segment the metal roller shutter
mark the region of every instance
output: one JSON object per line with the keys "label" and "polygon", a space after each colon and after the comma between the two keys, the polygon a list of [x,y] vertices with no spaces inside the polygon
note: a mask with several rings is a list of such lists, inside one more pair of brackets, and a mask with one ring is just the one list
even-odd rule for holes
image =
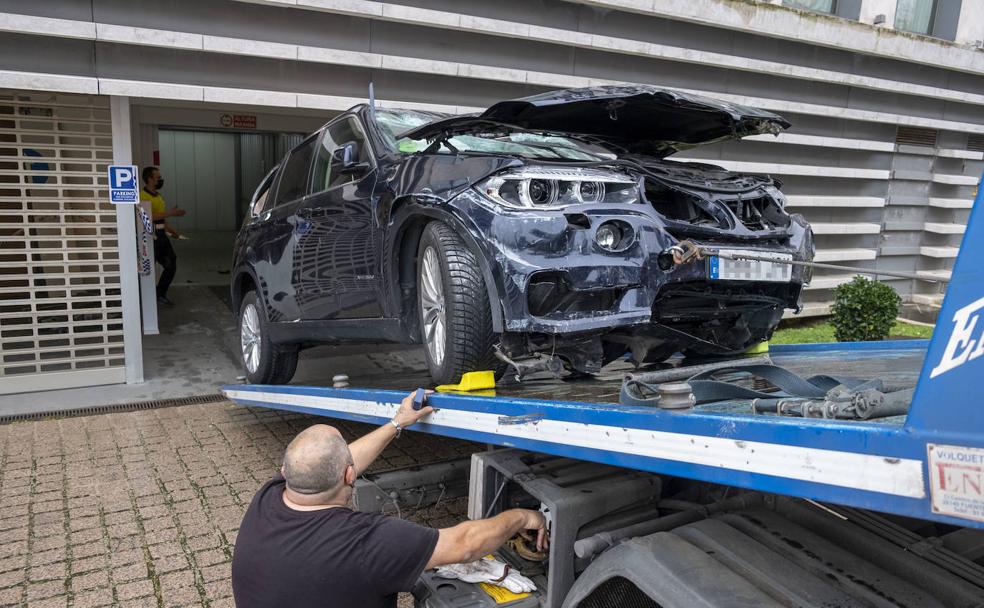
{"label": "metal roller shutter", "polygon": [[124,381],[122,310],[115,210],[107,201],[105,169],[112,160],[112,150],[109,99],[104,97],[0,90],[0,394]]}

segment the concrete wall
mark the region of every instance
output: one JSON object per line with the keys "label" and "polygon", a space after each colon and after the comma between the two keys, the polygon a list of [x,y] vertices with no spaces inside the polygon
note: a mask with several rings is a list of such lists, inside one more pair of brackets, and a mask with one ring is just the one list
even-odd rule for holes
{"label": "concrete wall", "polygon": [[956,40],[959,43],[975,44],[980,47],[984,45],[984,3],[973,0],[964,0],[962,5],[958,24]]}
{"label": "concrete wall", "polygon": [[[863,0],[858,22],[749,0],[501,0],[495,2],[451,0],[251,0],[96,0],[85,4],[64,0],[35,3],[0,0],[0,77],[14,86],[132,96],[136,113],[153,104],[156,117],[137,116],[139,124],[213,125],[218,113],[243,109],[265,116],[294,117],[309,131],[336,112],[365,99],[371,81],[381,104],[429,108],[453,112],[478,110],[497,100],[562,88],[623,81],[661,84],[766,108],[787,116],[794,126],[787,134],[690,150],[686,158],[709,159],[736,170],[773,173],[783,178],[791,207],[815,223],[821,260],[884,269],[931,270],[947,275],[984,161],[980,151],[968,150],[968,136],[984,134],[984,53],[968,46],[890,30],[895,0]],[[819,272],[807,295],[808,312],[823,313],[833,287],[849,278],[847,273]],[[933,302],[940,290],[933,283],[899,280],[892,284],[911,301]],[[981,28],[983,3],[963,0],[957,38]],[[897,144],[897,132],[910,126],[929,131],[923,145]],[[878,12],[886,14],[889,28],[867,25]]]}
{"label": "concrete wall", "polygon": [[880,26],[888,29],[893,28],[897,4],[897,0],[864,0],[862,3],[861,14],[859,19],[862,23],[873,24],[876,17],[880,15],[884,15],[886,21]]}
{"label": "concrete wall", "polygon": [[[974,45],[979,41],[984,41],[984,3],[977,0],[922,0],[935,3],[936,22],[937,27],[929,34],[964,45]],[[894,29],[899,0],[836,0],[835,5],[835,14],[869,24],[874,24],[874,19],[880,15],[884,16],[884,21],[878,26],[889,30]],[[783,0],[760,0],[765,3],[775,5],[783,5]],[[957,27],[951,27],[955,21]]]}

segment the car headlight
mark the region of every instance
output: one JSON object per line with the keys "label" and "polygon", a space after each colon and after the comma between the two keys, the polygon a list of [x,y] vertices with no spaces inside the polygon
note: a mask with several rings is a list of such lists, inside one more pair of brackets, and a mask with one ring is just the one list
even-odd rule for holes
{"label": "car headlight", "polygon": [[638,181],[629,176],[611,171],[589,168],[527,167],[494,175],[477,186],[480,191],[496,202],[509,207],[545,209],[565,207],[571,205],[590,203],[639,203],[639,188]]}

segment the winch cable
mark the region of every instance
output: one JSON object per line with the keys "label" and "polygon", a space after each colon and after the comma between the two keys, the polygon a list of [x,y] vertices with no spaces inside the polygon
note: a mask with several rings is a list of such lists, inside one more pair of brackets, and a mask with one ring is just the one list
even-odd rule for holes
{"label": "winch cable", "polygon": [[685,240],[669,248],[665,251],[672,255],[674,264],[678,265],[712,256],[730,260],[739,261],[743,260],[768,262],[785,265],[847,271],[865,275],[873,276],[876,280],[882,276],[907,279],[912,279],[936,283],[948,283],[950,279],[922,273],[879,270],[801,260],[783,259],[751,253],[732,251],[724,251],[695,244],[691,241]]}

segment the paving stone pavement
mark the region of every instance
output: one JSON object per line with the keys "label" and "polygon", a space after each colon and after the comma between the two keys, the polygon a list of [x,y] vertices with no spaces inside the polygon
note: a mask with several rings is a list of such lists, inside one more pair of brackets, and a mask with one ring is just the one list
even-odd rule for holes
{"label": "paving stone pavement", "polygon": [[[256,408],[245,408],[223,403],[0,425],[0,606],[96,608],[103,606],[205,606],[215,608],[233,606],[230,579],[231,556],[241,518],[255,491],[278,470],[284,447],[295,434],[315,421],[336,424],[349,441],[371,430],[371,426]],[[482,448],[474,444],[409,431],[390,445],[371,470],[376,471],[463,456]],[[458,499],[430,508],[402,514],[406,518],[436,527],[452,525],[464,517],[465,499]],[[411,606],[410,596],[402,596],[400,607]]]}

